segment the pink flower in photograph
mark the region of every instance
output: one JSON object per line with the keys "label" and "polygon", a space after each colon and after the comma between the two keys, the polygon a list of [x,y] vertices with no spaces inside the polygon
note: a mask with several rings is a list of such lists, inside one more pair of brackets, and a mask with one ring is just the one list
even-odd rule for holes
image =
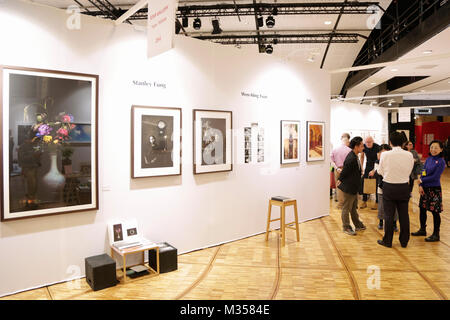
{"label": "pink flower in photograph", "polygon": [[64,128],[59,128],[61,129],[58,129],[57,133],[61,136],[68,136],[68,130]]}

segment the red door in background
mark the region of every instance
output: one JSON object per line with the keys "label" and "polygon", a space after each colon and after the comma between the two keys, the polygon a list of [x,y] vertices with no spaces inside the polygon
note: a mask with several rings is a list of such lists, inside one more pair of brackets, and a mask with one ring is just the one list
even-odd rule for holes
{"label": "red door in background", "polygon": [[450,135],[450,123],[446,122],[433,121],[431,122],[425,122],[420,126],[415,126],[416,139],[416,143],[415,148],[417,152],[422,154],[422,158],[427,158],[429,153],[429,143],[434,140],[439,140],[444,143]]}

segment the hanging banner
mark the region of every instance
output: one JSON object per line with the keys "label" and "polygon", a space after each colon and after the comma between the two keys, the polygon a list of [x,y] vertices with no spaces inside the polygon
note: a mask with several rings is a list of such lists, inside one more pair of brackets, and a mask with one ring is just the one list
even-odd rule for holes
{"label": "hanging banner", "polygon": [[411,113],[410,108],[399,108],[398,111],[398,122],[411,122]]}
{"label": "hanging banner", "polygon": [[174,35],[175,31],[175,14],[178,0],[148,0],[148,19],[147,23],[148,33],[148,58],[156,56],[173,48]]}

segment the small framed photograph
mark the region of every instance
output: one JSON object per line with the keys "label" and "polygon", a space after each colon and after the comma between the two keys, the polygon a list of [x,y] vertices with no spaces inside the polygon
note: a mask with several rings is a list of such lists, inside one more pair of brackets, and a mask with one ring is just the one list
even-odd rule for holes
{"label": "small framed photograph", "polygon": [[319,122],[307,121],[307,161],[321,161],[325,159],[324,153],[324,149],[325,123],[323,122]]}
{"label": "small framed photograph", "polygon": [[131,174],[132,178],[138,178],[177,175],[181,175],[181,134],[182,112],[180,108],[153,107],[139,106],[132,106],[132,120],[131,131],[132,141],[131,146],[132,162]]}
{"label": "small framed photograph", "polygon": [[194,129],[193,135],[194,137],[194,174],[200,174],[204,173],[232,171],[232,111],[201,110],[193,109]]}
{"label": "small framed photograph", "polygon": [[280,156],[281,160],[281,164],[285,164],[294,163],[300,162],[299,145],[299,139],[300,121],[282,120],[281,123],[281,154]]}
{"label": "small framed photograph", "polygon": [[123,235],[123,231],[122,224],[120,223],[113,225],[113,241],[115,242],[122,241],[124,239]]}

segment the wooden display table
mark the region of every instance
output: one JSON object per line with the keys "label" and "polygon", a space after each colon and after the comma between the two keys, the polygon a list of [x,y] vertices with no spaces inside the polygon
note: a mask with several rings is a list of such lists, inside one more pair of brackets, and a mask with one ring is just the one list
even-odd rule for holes
{"label": "wooden display table", "polygon": [[[126,274],[126,270],[127,266],[126,263],[126,259],[127,255],[137,253],[142,253],[142,263],[133,265],[127,267],[134,267],[132,266],[142,265],[146,266],[150,273],[151,274],[147,276],[155,276],[159,275],[160,271],[159,256],[159,246],[153,243],[151,244],[141,245],[120,250],[111,244],[111,256],[114,260],[114,252],[121,256],[123,260],[123,283],[125,283],[127,278]],[[148,265],[146,265],[144,259],[144,255],[146,250],[156,250],[156,271]]]}

